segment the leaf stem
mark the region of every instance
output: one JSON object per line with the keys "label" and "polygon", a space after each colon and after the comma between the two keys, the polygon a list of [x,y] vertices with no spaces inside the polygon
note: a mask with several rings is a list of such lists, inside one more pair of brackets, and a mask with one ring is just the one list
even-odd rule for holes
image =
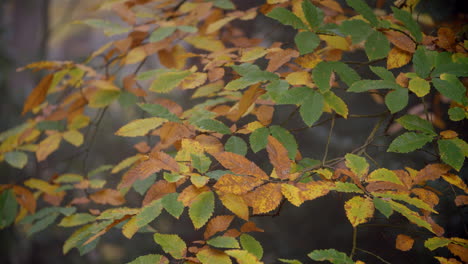
{"label": "leaf stem", "polygon": [[354,255],[356,250],[357,238],[357,227],[353,226],[353,230],[352,245],[352,249],[350,254],[350,258],[352,259]]}

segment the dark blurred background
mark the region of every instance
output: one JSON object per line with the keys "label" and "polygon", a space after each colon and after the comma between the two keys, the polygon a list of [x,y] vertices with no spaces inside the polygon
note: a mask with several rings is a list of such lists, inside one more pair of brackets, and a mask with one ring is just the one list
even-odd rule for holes
{"label": "dark blurred background", "polygon": [[[108,41],[102,33],[83,26],[71,25],[72,21],[89,17],[98,2],[93,0],[0,0],[0,132],[19,124],[26,119],[20,115],[26,97],[39,81],[42,73],[27,71],[17,72],[16,69],[34,61],[45,60],[71,60],[81,62],[94,50]],[[264,263],[275,263],[277,258],[295,258],[311,264],[305,255],[315,249],[333,248],[349,253],[352,242],[352,229],[344,213],[343,204],[350,196],[338,194],[331,194],[306,203],[298,209],[287,202],[279,216],[252,218],[266,232],[253,234],[264,246]],[[72,232],[66,229],[53,227],[27,238],[22,230],[11,227],[0,231],[0,264],[42,263],[125,263],[140,255],[160,252],[160,248],[154,243],[150,234],[138,234],[130,241],[115,229],[103,236],[96,249],[81,258],[75,249],[64,256],[61,249],[63,243]],[[408,224],[406,220],[395,214],[388,221],[380,214],[370,223],[359,227],[358,247],[376,253],[392,263],[435,263],[432,253],[423,248],[422,241],[431,236],[424,230]],[[130,143],[117,137],[105,137],[139,113],[129,110],[124,115],[120,114],[127,109],[113,107],[104,118],[90,157],[91,168],[104,164],[114,164],[133,153]],[[337,120],[330,147],[329,157],[342,156],[363,143],[377,119],[356,119],[351,121]],[[435,187],[446,194],[436,209],[444,213],[435,220],[446,229],[445,237],[466,237],[466,224],[467,210],[454,207],[453,202],[454,197],[447,183],[435,182]],[[235,24],[244,29],[249,37],[265,38],[264,45],[270,45],[273,41],[291,42],[293,35],[290,29],[260,15],[252,24],[246,22]],[[385,153],[387,138],[379,138],[376,143],[384,147],[372,146],[368,152],[380,166],[395,169],[407,166],[420,170],[430,157],[424,154],[406,155]],[[436,23],[426,28],[435,27],[450,22],[460,13],[466,12],[467,1],[445,0],[421,0],[419,12],[430,15]],[[295,132],[303,156],[321,159],[329,129],[329,124],[319,127]],[[33,164],[22,171],[14,169],[2,163],[0,167],[0,184],[20,182],[32,176],[48,179],[55,171],[46,164],[40,164],[40,175],[34,174],[37,170]],[[177,232],[188,241],[201,239],[201,232],[194,233],[186,212],[179,223],[164,213],[153,226],[160,232]],[[365,114],[381,112],[385,107],[362,95],[344,97],[352,114]],[[417,240],[414,248],[408,252],[397,251],[394,247],[396,236],[401,233],[409,235]],[[286,119],[292,109],[287,107],[278,107],[275,114],[275,121]],[[237,0],[236,5],[243,10],[263,3],[263,1]],[[381,6],[383,12],[388,11],[391,1],[372,0],[368,2],[371,7]],[[357,256],[369,263],[381,263],[377,258],[358,252]],[[287,125],[290,129],[304,126],[297,115]],[[346,55],[346,59],[363,60],[365,56],[361,51]],[[455,127],[445,119],[446,126],[466,135],[463,124]],[[359,73],[368,78],[375,78],[367,69],[359,68]],[[150,68],[159,65],[156,58],[145,65]],[[136,206],[140,198],[136,195],[129,195],[136,199],[129,202]],[[177,97],[187,106],[182,93]],[[445,251],[439,250],[436,255],[447,255]],[[461,174],[466,180],[466,165]],[[261,166],[264,160],[254,160]],[[218,211],[224,210],[217,204]],[[418,102],[412,102],[412,106],[416,106]],[[99,13],[105,17],[110,14]]]}

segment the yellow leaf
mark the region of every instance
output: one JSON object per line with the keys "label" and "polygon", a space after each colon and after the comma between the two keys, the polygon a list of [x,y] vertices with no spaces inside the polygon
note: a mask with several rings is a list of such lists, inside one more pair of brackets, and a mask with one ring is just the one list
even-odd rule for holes
{"label": "yellow leaf", "polygon": [[104,80],[92,80],[94,81],[90,81],[89,84],[91,86],[93,86],[99,89],[106,90],[112,90],[119,91],[120,89],[112,83],[108,81]]}
{"label": "yellow leaf", "polygon": [[393,47],[389,53],[388,57],[387,58],[387,69],[390,69],[399,68],[407,64],[411,61],[412,55],[411,53],[402,50],[396,47]]}
{"label": "yellow leaf", "polygon": [[61,133],[56,133],[49,136],[40,143],[39,144],[36,154],[37,159],[39,162],[44,160],[52,153],[57,150],[60,144],[62,137]]}
{"label": "yellow leaf", "polygon": [[184,79],[181,84],[183,90],[184,89],[193,89],[198,87],[202,85],[206,82],[207,78],[207,74],[206,73],[196,72],[197,73],[193,73]]}
{"label": "yellow leaf", "polygon": [[228,250],[224,252],[232,257],[236,259],[239,264],[261,264],[264,262],[259,261],[254,255],[245,250]]}
{"label": "yellow leaf", "polygon": [[312,181],[308,183],[299,183],[295,186],[298,187],[301,191],[301,196],[304,201],[316,199],[317,198],[325,195],[329,193],[330,190],[334,187],[334,183],[326,181]]}
{"label": "yellow leaf", "polygon": [[320,35],[320,38],[326,42],[328,47],[330,47],[336,49],[347,51],[350,50],[350,43],[349,39],[339,36]]}
{"label": "yellow leaf", "polygon": [[315,68],[315,66],[323,60],[321,57],[314,52],[315,53],[310,53],[299,57],[295,59],[295,62],[301,66],[305,68],[311,69]]}
{"label": "yellow leaf", "polygon": [[83,144],[84,139],[83,134],[76,130],[69,130],[63,134],[63,138],[70,143],[77,147],[78,147]]}
{"label": "yellow leaf", "polygon": [[263,183],[263,181],[257,178],[249,176],[239,175],[225,174],[218,180],[214,187],[224,193],[240,194],[244,194]]}
{"label": "yellow leaf", "polygon": [[127,158],[123,160],[119,163],[112,169],[111,173],[117,173],[126,168],[130,166],[143,157],[143,155],[139,154],[132,156]]}
{"label": "yellow leaf", "polygon": [[229,16],[224,18],[223,18],[212,23],[208,26],[206,30],[206,34],[210,34],[218,30],[231,21],[237,18],[237,16]]}
{"label": "yellow leaf", "polygon": [[147,57],[147,54],[143,46],[139,46],[131,50],[127,55],[125,59],[125,63],[128,64],[132,64],[140,62]]}
{"label": "yellow leaf", "polygon": [[219,197],[223,205],[232,212],[239,217],[247,221],[249,218],[249,210],[247,205],[244,199],[240,196],[234,194],[228,193],[224,193],[226,194],[220,194]]}
{"label": "yellow leaf", "polygon": [[191,161],[191,154],[195,154],[197,155],[204,152],[204,149],[202,145],[198,141],[191,139],[182,139],[181,144],[181,148],[177,154],[175,158],[178,161]]}
{"label": "yellow leaf", "polygon": [[194,185],[198,188],[200,188],[204,186],[208,183],[209,179],[209,177],[205,176],[200,176],[202,175],[195,174],[190,177],[190,179],[193,185]]}
{"label": "yellow leaf", "polygon": [[221,251],[215,249],[207,248],[203,248],[196,254],[197,258],[201,263],[206,264],[232,264],[232,262],[229,256]]}
{"label": "yellow leaf", "polygon": [[281,187],[282,194],[287,198],[289,202],[298,207],[304,202],[304,201],[300,195],[301,191],[300,189],[293,185],[287,184],[282,184]]}
{"label": "yellow leaf", "polygon": [[261,47],[255,47],[253,48],[242,50],[242,55],[240,59],[240,62],[246,62],[253,61],[266,55],[268,52],[265,48]]}
{"label": "yellow leaf", "polygon": [[250,192],[245,196],[249,204],[253,209],[253,214],[258,214],[267,213],[277,208],[281,201],[283,196],[281,192],[281,184],[269,183],[256,188],[254,191]]}
{"label": "yellow leaf", "polygon": [[345,208],[346,214],[348,219],[354,228],[360,224],[367,222],[369,218],[373,216],[375,208],[373,203],[370,199],[361,197],[357,196],[349,200],[345,204]]}
{"label": "yellow leaf", "polygon": [[216,39],[211,36],[189,36],[184,39],[186,42],[190,44],[199,49],[200,49],[213,52],[218,51],[219,51],[225,48],[222,42],[221,41]]}
{"label": "yellow leaf", "polygon": [[265,127],[259,122],[257,121],[253,121],[255,122],[248,123],[246,126],[247,129],[252,132],[259,128]]}
{"label": "yellow leaf", "polygon": [[60,186],[56,185],[53,185],[43,180],[32,178],[24,182],[24,185],[30,188],[36,189],[46,193],[49,194],[55,194],[53,195],[59,194],[54,191]]}
{"label": "yellow leaf", "polygon": [[445,174],[447,175],[442,175],[443,179],[449,183],[461,189],[466,193],[468,193],[468,188],[464,181],[458,176],[453,174]]}
{"label": "yellow leaf", "polygon": [[67,126],[69,130],[76,130],[85,127],[89,124],[90,120],[91,119],[87,116],[83,115],[76,115]]}
{"label": "yellow leaf", "polygon": [[310,86],[311,84],[311,80],[310,73],[305,71],[297,71],[299,72],[294,72],[289,74],[286,78],[285,80],[290,84],[293,85],[305,85]]}
{"label": "yellow leaf", "polygon": [[119,129],[115,134],[120,136],[131,137],[143,136],[147,134],[149,131],[158,127],[162,124],[167,121],[166,119],[155,117],[151,117],[153,118],[137,119],[127,124]]}

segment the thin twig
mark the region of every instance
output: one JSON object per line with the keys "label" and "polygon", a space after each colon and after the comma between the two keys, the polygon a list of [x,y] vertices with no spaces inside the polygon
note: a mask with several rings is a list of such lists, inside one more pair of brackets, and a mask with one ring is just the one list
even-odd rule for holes
{"label": "thin twig", "polygon": [[329,147],[333,130],[335,123],[335,114],[332,114],[332,117],[330,129],[327,139],[327,141],[324,154],[322,161],[322,165],[326,165],[325,164],[327,157],[329,149]]}
{"label": "thin twig", "polygon": [[366,253],[375,257],[381,261],[386,264],[391,264],[391,263],[385,260],[381,257],[377,255],[376,254],[366,250],[358,248],[355,249],[358,250],[362,252]]}
{"label": "thin twig", "polygon": [[355,253],[357,245],[357,227],[353,226],[353,230],[352,243],[352,249],[350,254],[350,258],[352,259]]}

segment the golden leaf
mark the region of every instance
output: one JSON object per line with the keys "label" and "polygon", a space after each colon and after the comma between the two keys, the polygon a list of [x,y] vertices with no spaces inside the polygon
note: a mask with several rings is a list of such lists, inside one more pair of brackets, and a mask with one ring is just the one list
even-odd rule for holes
{"label": "golden leaf", "polygon": [[233,194],[227,193],[223,193],[225,194],[219,194],[219,197],[223,205],[237,216],[245,220],[249,220],[249,210],[247,205],[244,199],[240,196]]}
{"label": "golden leaf", "polygon": [[324,40],[327,44],[327,46],[332,48],[346,51],[350,50],[350,45],[351,41],[347,38],[339,36],[320,35],[320,39]]}
{"label": "golden leaf", "polygon": [[444,180],[453,185],[461,189],[466,193],[468,193],[468,188],[463,179],[458,176],[454,174],[447,174],[442,176]]}
{"label": "golden leaf", "polygon": [[57,150],[59,146],[62,139],[62,135],[59,133],[54,133],[39,143],[38,148],[36,152],[36,157],[39,162],[44,160],[52,153]]}
{"label": "golden leaf", "polygon": [[257,188],[253,191],[245,195],[245,197],[248,203],[253,209],[253,214],[258,214],[267,213],[277,208],[281,201],[283,196],[281,192],[281,185],[273,183],[268,183]]}
{"label": "golden leaf", "polygon": [[301,191],[301,196],[304,201],[316,199],[317,198],[325,195],[329,193],[330,190],[334,187],[334,183],[326,181],[312,181],[308,183],[300,183],[296,184],[296,188],[297,186]]}
{"label": "golden leaf", "polygon": [[282,184],[281,187],[282,194],[286,197],[286,199],[294,205],[298,207],[304,202],[304,200],[301,195],[301,190],[295,186],[290,184]]}
{"label": "golden leaf", "polygon": [[46,99],[47,93],[53,80],[54,74],[48,74],[41,80],[39,84],[35,87],[26,100],[26,101],[23,108],[22,115],[23,115],[34,108],[39,105]]}
{"label": "golden leaf", "polygon": [[223,43],[219,40],[218,40],[211,36],[189,36],[184,39],[186,42],[192,45],[196,48],[204,50],[213,52],[222,50],[225,48]]}
{"label": "golden leaf", "polygon": [[31,214],[35,213],[36,209],[36,200],[33,195],[32,192],[25,188],[20,186],[13,186],[13,190],[15,194],[17,202]]}
{"label": "golden leaf", "polygon": [[255,47],[253,48],[242,50],[242,55],[240,59],[240,62],[246,62],[253,61],[266,55],[267,54],[267,50],[265,48],[261,47]]}
{"label": "golden leaf", "polygon": [[131,137],[143,136],[147,134],[149,131],[158,127],[162,124],[167,121],[166,119],[155,117],[150,117],[152,118],[138,119],[134,120],[119,129],[115,134],[120,136]]}
{"label": "golden leaf", "polygon": [[225,174],[220,178],[214,186],[215,188],[224,193],[240,194],[244,194],[263,183],[263,181],[257,178],[248,176],[235,175],[229,174]]}
{"label": "golden leaf", "polygon": [[125,59],[125,63],[128,64],[132,64],[140,62],[144,60],[147,56],[147,54],[144,47],[142,45],[131,50],[127,55]]}
{"label": "golden leaf", "polygon": [[400,233],[397,237],[396,241],[395,248],[400,250],[403,251],[408,251],[412,248],[414,243],[414,239],[408,236],[401,234]]}
{"label": "golden leaf", "polygon": [[369,198],[365,198],[358,196],[356,196],[349,200],[345,204],[345,208],[346,214],[348,219],[354,228],[360,224],[367,222],[369,218],[373,216],[375,208],[373,202]]}
{"label": "golden leaf", "polygon": [[399,68],[407,64],[411,61],[412,56],[411,53],[405,52],[407,51],[402,50],[397,47],[393,47],[390,51],[387,58],[387,69],[390,69]]}
{"label": "golden leaf", "polygon": [[84,141],[84,138],[82,133],[76,130],[70,130],[63,133],[63,138],[70,143],[75,146],[78,147],[82,145]]}
{"label": "golden leaf", "polygon": [[285,79],[289,84],[294,85],[305,85],[310,86],[312,85],[310,73],[305,71],[296,71],[298,72],[293,72],[287,75],[287,76]]}
{"label": "golden leaf", "polygon": [[201,188],[196,188],[195,186],[191,185],[190,185],[183,190],[178,197],[178,201],[182,202],[184,205],[185,206],[190,206],[196,197],[200,194],[204,192],[206,192],[210,190],[209,188],[205,186]]}
{"label": "golden leaf", "polygon": [[58,185],[53,185],[43,180],[33,178],[26,180],[24,183],[24,185],[30,188],[33,188],[49,194],[58,194],[54,191],[60,186]]}

